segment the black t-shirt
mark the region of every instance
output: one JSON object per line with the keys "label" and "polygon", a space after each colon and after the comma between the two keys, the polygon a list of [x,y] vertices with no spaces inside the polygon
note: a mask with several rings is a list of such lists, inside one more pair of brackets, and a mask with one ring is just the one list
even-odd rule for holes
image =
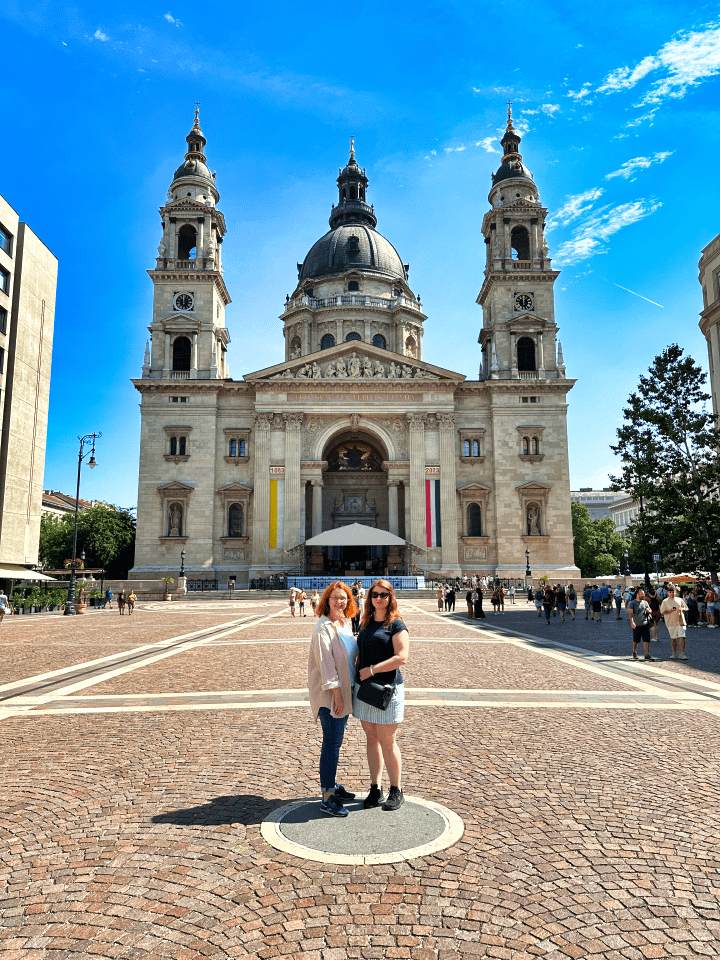
{"label": "black t-shirt", "polygon": [[[357,638],[360,652],[359,668],[373,666],[394,656],[392,638],[395,634],[408,629],[402,620],[396,619],[387,626],[371,620],[368,627],[361,629]],[[402,672],[398,669],[374,674],[373,679],[380,683],[403,683]]]}

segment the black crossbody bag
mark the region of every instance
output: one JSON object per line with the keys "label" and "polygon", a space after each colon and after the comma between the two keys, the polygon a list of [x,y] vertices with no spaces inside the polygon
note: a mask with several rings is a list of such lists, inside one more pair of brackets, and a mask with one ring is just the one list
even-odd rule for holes
{"label": "black crossbody bag", "polygon": [[[357,693],[358,699],[383,711],[387,709],[391,701],[396,689],[396,684],[380,684],[371,677],[361,681]],[[360,645],[360,667],[363,668],[362,645]]]}

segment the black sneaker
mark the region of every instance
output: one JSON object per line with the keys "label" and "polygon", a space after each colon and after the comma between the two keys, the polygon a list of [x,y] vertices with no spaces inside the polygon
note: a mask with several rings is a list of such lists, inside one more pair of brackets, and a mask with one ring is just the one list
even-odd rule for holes
{"label": "black sneaker", "polygon": [[632,656],[634,660],[638,660],[639,659],[637,653],[635,652],[633,652]]}
{"label": "black sneaker", "polygon": [[655,662],[655,658],[649,655],[646,655],[644,658],[645,661],[650,661]]}
{"label": "black sneaker", "polygon": [[336,784],[334,795],[336,798],[344,802],[354,801],[357,794],[347,791],[342,785]]}
{"label": "black sneaker", "polygon": [[327,799],[323,800],[320,804],[320,810],[325,814],[333,817],[346,818],[350,813],[334,795],[330,795]]}
{"label": "black sneaker", "polygon": [[392,785],[389,790],[388,798],[383,804],[382,809],[386,811],[395,811],[401,806],[404,801],[404,798],[402,790]]}
{"label": "black sneaker", "polygon": [[377,807],[386,799],[383,791],[381,787],[373,783],[367,796],[363,802],[363,808],[366,809]]}

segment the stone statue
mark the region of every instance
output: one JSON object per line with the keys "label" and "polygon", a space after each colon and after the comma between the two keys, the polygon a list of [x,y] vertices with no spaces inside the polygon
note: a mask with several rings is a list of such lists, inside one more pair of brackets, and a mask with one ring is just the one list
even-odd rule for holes
{"label": "stone statue", "polygon": [[411,367],[407,365],[402,365],[402,379],[411,379],[413,375],[413,372]]}
{"label": "stone statue", "polygon": [[173,503],[169,509],[169,537],[180,537],[182,528],[182,509],[181,505],[177,503]]}
{"label": "stone statue", "polygon": [[336,371],[335,364],[332,360],[326,365],[325,375],[325,379],[330,379],[336,377]]}
{"label": "stone statue", "polygon": [[385,378],[385,371],[382,364],[379,360],[375,361],[374,368],[374,374],[375,378]]}
{"label": "stone statue", "polygon": [[389,379],[394,379],[398,378],[399,370],[395,363],[391,361],[388,371],[387,375]]}
{"label": "stone statue", "polygon": [[313,362],[312,367],[312,379],[317,380],[322,379],[322,375],[320,367],[317,362]]}
{"label": "stone statue", "polygon": [[360,361],[357,355],[353,354],[350,360],[348,367],[348,374],[350,378],[359,378],[361,375],[361,370]]}
{"label": "stone statue", "polygon": [[540,514],[539,506],[535,503],[528,504],[527,513],[528,535],[531,536],[540,536],[539,524]]}
{"label": "stone statue", "polygon": [[164,242],[161,240],[160,244],[158,246],[158,253],[160,257],[164,257],[165,256],[165,252],[166,250]]}
{"label": "stone statue", "polygon": [[337,378],[347,378],[347,372],[345,363],[342,357],[339,357],[336,363],[336,372]]}
{"label": "stone statue", "polygon": [[374,375],[373,362],[367,357],[365,357],[362,362],[363,370],[363,376],[367,378],[372,378]]}
{"label": "stone statue", "polygon": [[290,351],[290,360],[294,360],[299,358],[301,354],[301,350],[300,347],[296,347]]}
{"label": "stone statue", "polygon": [[307,379],[310,372],[307,363],[297,371],[296,375],[296,379]]}

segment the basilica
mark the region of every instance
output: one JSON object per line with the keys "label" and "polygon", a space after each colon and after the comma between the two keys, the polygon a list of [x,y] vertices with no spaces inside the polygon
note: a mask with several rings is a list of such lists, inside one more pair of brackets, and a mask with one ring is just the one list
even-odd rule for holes
{"label": "basilica", "polygon": [[[575,381],[567,379],[554,313],[554,271],[545,235],[546,209],[520,153],[520,140],[509,111],[502,160],[492,180],[481,229],[486,249],[484,275],[477,300],[482,312],[479,336],[480,376],[472,381],[423,357],[425,313],[409,282],[409,266],[377,228],[377,215],[368,198],[368,179],[353,150],[337,178],[337,192],[327,231],[297,265],[297,280],[281,311],[285,346],[278,342],[278,363],[235,380],[230,376],[230,337],[224,320],[230,297],[223,276],[222,251],[226,230],[214,174],[206,164],[206,145],[197,110],[184,160],[175,172],[161,213],[162,233],[155,265],[148,273],[154,285],[154,309],[141,377],[133,382],[140,394],[142,419],[136,553],[132,579],[178,576],[181,550],[188,577],[246,582],[273,574],[477,574],[522,579],[529,560],[534,575],[566,580],[579,577],[573,558],[566,420],[567,395]],[[355,534],[334,546],[331,532],[351,527]]]}

